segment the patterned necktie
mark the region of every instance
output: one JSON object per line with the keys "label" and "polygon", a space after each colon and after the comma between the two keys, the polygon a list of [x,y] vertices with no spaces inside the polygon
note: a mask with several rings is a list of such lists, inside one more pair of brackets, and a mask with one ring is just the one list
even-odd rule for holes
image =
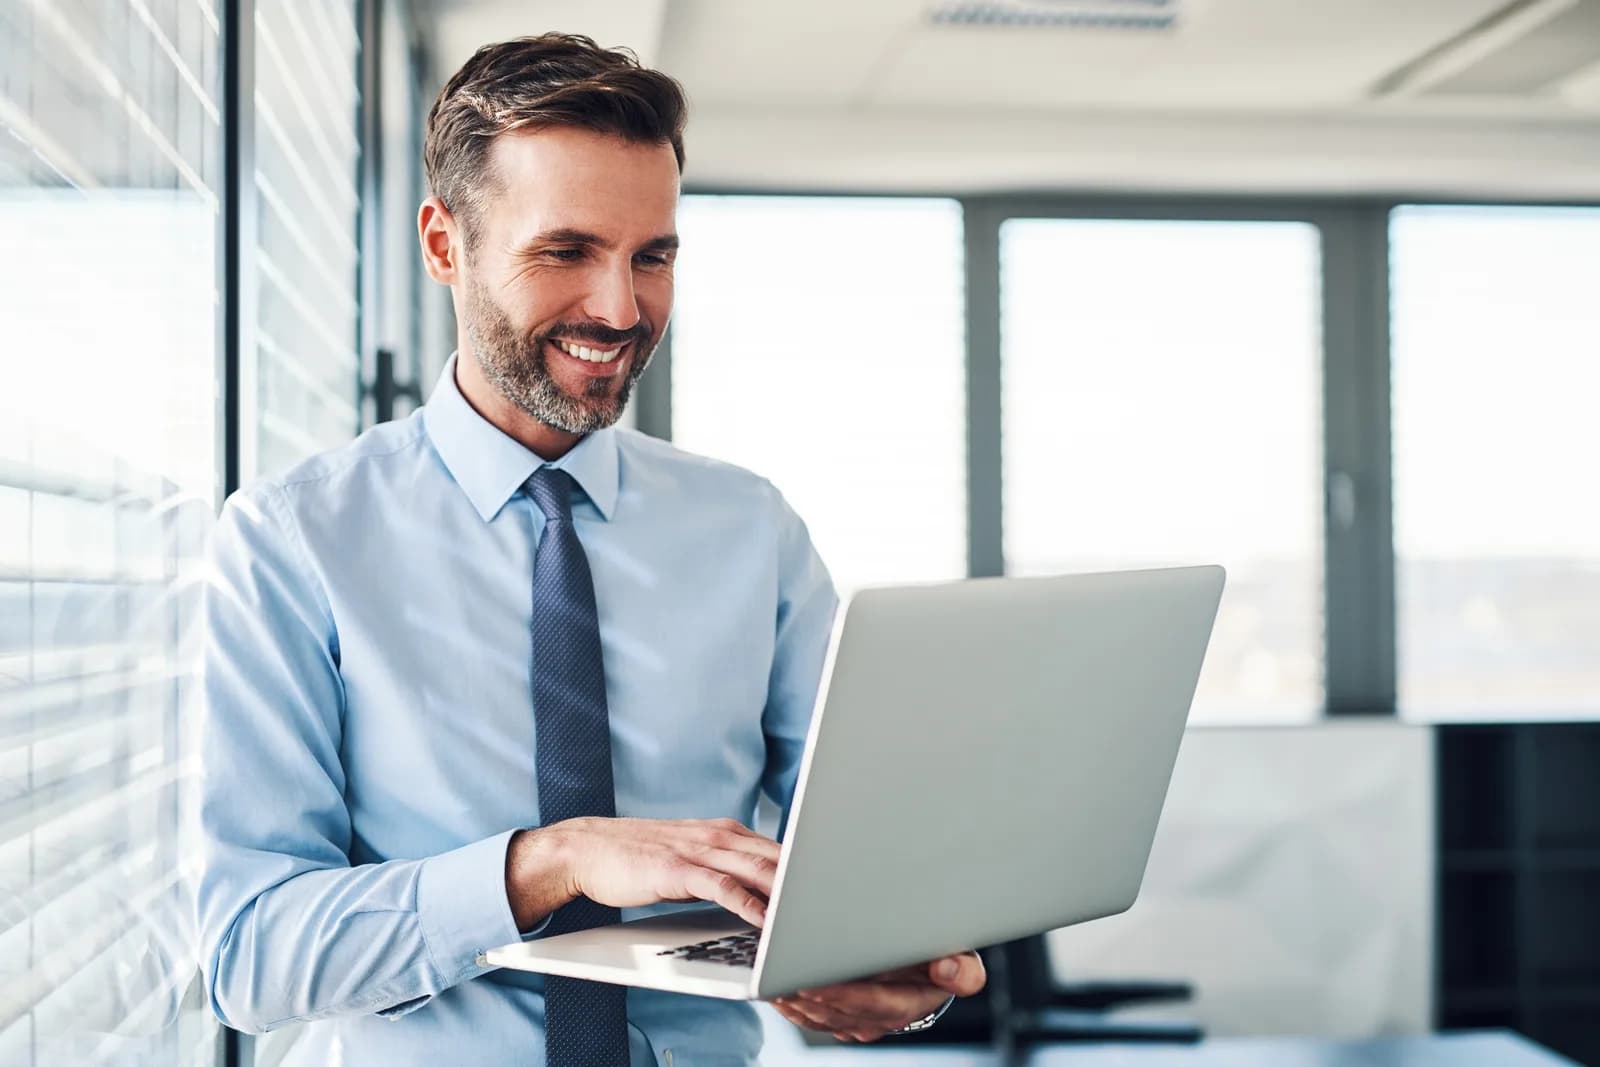
{"label": "patterned necktie", "polygon": [[[537,779],[541,821],[545,825],[580,816],[616,816],[608,714],[594,587],[585,554],[573,527],[570,502],[573,481],[566,472],[541,466],[527,481],[526,490],[547,521],[534,561],[532,637]],[[547,1067],[629,1067],[625,987],[550,975],[545,980]],[[580,897],[556,911],[547,929],[548,936],[620,922],[620,910]]]}

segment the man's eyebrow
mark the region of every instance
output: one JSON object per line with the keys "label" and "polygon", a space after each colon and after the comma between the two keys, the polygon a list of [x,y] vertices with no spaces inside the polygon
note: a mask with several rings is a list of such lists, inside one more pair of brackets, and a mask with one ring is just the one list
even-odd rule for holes
{"label": "man's eyebrow", "polygon": [[556,244],[593,246],[604,248],[609,244],[599,236],[590,232],[568,227],[560,227],[541,232],[523,242],[519,247],[519,251],[528,251],[544,245]]}
{"label": "man's eyebrow", "polygon": [[[559,227],[539,233],[521,244],[518,251],[524,253],[545,245],[574,245],[595,247],[605,249],[612,247],[610,242],[591,232],[569,227]],[[680,246],[677,234],[662,234],[650,239],[641,247],[640,251],[674,251]]]}

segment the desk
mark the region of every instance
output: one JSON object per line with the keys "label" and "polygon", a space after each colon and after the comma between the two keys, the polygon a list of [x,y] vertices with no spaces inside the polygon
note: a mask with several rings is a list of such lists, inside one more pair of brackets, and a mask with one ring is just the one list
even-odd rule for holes
{"label": "desk", "polygon": [[[1250,1038],[1209,1040],[1195,1046],[1067,1045],[1033,1050],[1019,1057],[1012,1067],[1580,1067],[1569,1060],[1551,1053],[1517,1035],[1499,1030],[1348,1042],[1303,1038]],[[978,1050],[962,1051],[924,1047],[895,1050],[888,1039],[873,1048],[818,1047],[806,1050],[770,1049],[761,1056],[762,1067],[1008,1067],[999,1053]]]}
{"label": "desk", "polygon": [[1219,1039],[1188,1047],[1160,1046],[1079,1048],[1060,1046],[1030,1053],[1026,1067],[1579,1067],[1572,1062],[1510,1032],[1489,1031],[1356,1041],[1281,1038]]}

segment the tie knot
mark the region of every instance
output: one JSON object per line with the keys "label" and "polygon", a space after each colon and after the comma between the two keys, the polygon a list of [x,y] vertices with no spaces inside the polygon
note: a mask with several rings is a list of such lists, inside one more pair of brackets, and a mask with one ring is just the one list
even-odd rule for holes
{"label": "tie knot", "polygon": [[574,483],[572,477],[565,471],[549,467],[539,467],[525,483],[525,490],[548,521],[571,521],[571,491]]}

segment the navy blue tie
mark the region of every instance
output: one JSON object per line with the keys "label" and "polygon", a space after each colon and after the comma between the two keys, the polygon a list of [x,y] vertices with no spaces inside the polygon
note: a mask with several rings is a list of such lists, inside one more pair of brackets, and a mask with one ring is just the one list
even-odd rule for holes
{"label": "navy blue tie", "polygon": [[[545,825],[580,816],[616,816],[608,712],[594,588],[586,556],[573,528],[570,499],[574,481],[565,471],[541,466],[524,487],[547,521],[534,561],[532,638],[537,780],[541,821]],[[549,975],[545,982],[547,1067],[629,1067],[625,987]],[[547,929],[548,936],[620,922],[620,910],[580,897],[556,911]]]}

